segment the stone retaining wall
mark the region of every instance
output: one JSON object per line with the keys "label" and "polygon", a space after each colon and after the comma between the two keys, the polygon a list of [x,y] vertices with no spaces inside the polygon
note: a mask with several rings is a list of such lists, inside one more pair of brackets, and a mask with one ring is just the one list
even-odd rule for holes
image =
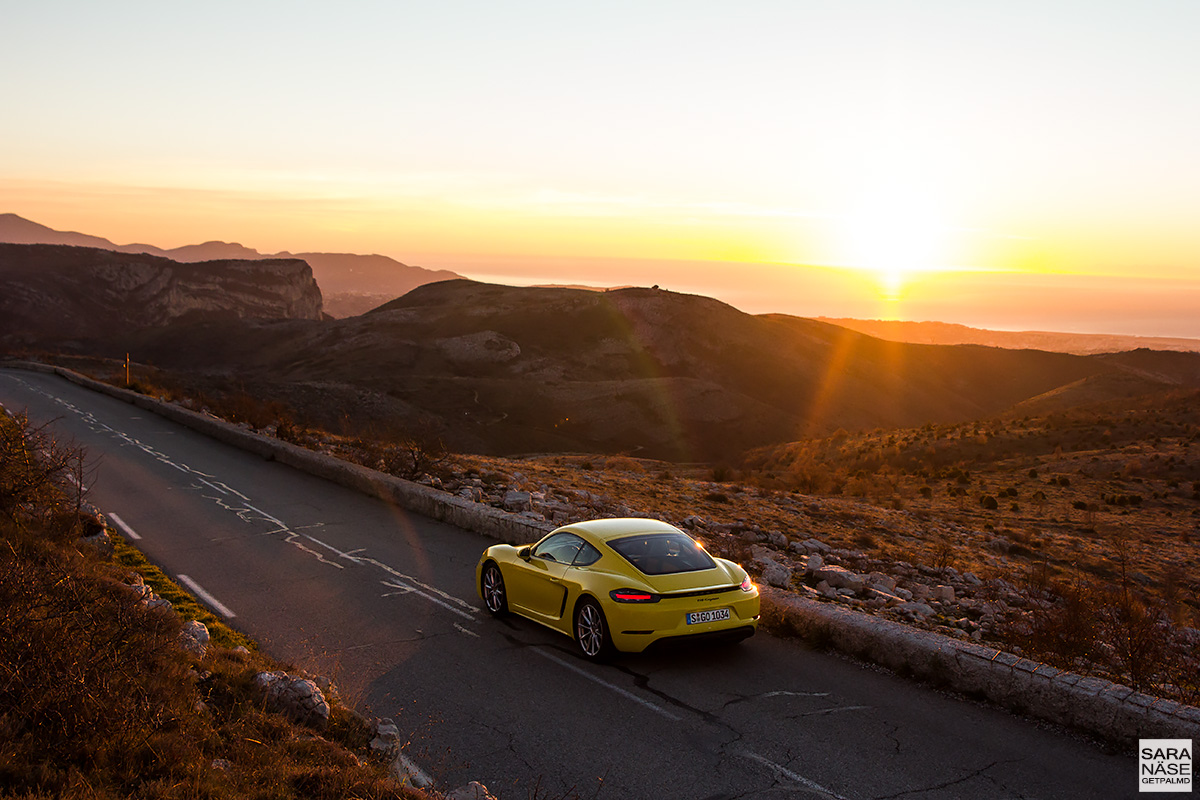
{"label": "stone retaining wall", "polygon": [[773,587],[760,587],[764,624],[796,634],[808,640],[970,696],[982,698],[1022,714],[1063,724],[1124,744],[1143,738],[1200,738],[1200,709],[1140,693],[1121,685],[1094,677],[1085,677],[1001,651],[808,598]]}
{"label": "stone retaining wall", "polygon": [[[988,648],[766,586],[761,588],[765,624],[926,681],[986,700],[1023,714],[1063,724],[1124,744],[1142,738],[1200,738],[1200,708],[1150,696],[1102,679],[1082,676]],[[121,399],[228,444],[394,504],[401,508],[514,545],[535,541],[553,528],[552,524],[516,515],[284,442],[175,405],[94,380],[64,368],[26,363],[7,365],[59,375],[79,385]]]}

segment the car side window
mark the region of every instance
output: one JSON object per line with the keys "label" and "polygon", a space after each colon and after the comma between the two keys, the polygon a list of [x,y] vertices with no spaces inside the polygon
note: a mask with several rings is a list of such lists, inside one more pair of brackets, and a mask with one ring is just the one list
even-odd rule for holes
{"label": "car side window", "polygon": [[601,552],[585,541],[580,549],[573,562],[574,567],[588,566],[596,562],[601,556]]}
{"label": "car side window", "polygon": [[533,556],[549,561],[553,561],[570,565],[575,560],[576,556],[584,542],[580,537],[569,533],[560,533],[547,538],[534,549]]}

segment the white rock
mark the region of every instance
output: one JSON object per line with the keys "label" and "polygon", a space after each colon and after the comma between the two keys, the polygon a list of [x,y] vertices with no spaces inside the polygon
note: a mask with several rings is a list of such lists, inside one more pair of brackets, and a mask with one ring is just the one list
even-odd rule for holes
{"label": "white rock", "polygon": [[502,503],[505,509],[509,511],[526,511],[531,509],[531,497],[530,493],[516,490],[507,490],[503,497]]}
{"label": "white rock", "polygon": [[206,652],[210,639],[209,632],[205,624],[195,620],[186,623],[180,632],[180,648],[202,659]]}
{"label": "white rock", "polygon": [[808,547],[810,552],[817,552],[826,555],[830,553],[831,547],[823,542],[814,538],[809,538],[804,541],[804,544]]}
{"label": "white rock", "polygon": [[772,563],[763,570],[763,579],[770,585],[782,588],[789,588],[791,585],[793,574],[792,570],[778,563]]}
{"label": "white rock", "polygon": [[265,694],[268,705],[298,721],[322,729],[327,725],[330,712],[330,707],[319,687],[313,680],[291,676],[284,672],[263,672],[255,676],[255,683]]}
{"label": "white rock", "polygon": [[867,577],[867,582],[869,586],[883,590],[890,593],[894,593],[897,586],[896,579],[884,573],[878,572],[870,572]]}
{"label": "white rock", "polygon": [[836,588],[849,589],[854,592],[861,591],[865,585],[863,577],[842,567],[834,565],[825,565],[813,572],[813,577],[820,581],[824,581]]}
{"label": "white rock", "polygon": [[907,613],[919,617],[926,617],[934,615],[934,609],[927,604],[919,602],[903,602],[895,608],[902,613]]}

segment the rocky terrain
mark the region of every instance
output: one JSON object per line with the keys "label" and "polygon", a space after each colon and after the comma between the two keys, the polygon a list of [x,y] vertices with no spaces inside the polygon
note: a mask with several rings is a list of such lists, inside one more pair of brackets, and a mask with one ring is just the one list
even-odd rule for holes
{"label": "rocky terrain", "polygon": [[206,319],[292,319],[319,320],[322,316],[322,296],[307,263],[296,259],[252,261],[227,260],[185,264],[154,256],[116,253],[108,250],[58,245],[0,244],[0,336],[7,342],[57,342],[102,339],[135,329]]}

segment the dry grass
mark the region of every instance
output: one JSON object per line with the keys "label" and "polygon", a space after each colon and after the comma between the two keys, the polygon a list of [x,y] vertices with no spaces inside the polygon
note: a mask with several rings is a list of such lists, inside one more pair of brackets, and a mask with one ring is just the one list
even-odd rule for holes
{"label": "dry grass", "polygon": [[[75,502],[45,465],[57,463],[55,445],[42,438],[37,443],[51,447],[47,456],[5,451],[0,483],[0,781],[7,798],[420,798],[426,795],[396,785],[382,765],[368,762],[365,748],[371,727],[347,710],[334,704],[329,728],[321,734],[266,711],[252,681],[257,672],[286,668],[258,654],[227,649],[245,640],[210,618],[215,643],[201,662],[185,654],[177,644],[182,618],[174,611],[152,610],[140,603],[122,582],[130,565],[146,568],[127,546],[118,547],[119,564],[99,560],[91,549],[76,547],[77,532],[63,510]],[[147,570],[147,580],[190,616],[199,609],[160,573]],[[0,416],[2,440],[14,445],[30,432],[23,421]]]}

